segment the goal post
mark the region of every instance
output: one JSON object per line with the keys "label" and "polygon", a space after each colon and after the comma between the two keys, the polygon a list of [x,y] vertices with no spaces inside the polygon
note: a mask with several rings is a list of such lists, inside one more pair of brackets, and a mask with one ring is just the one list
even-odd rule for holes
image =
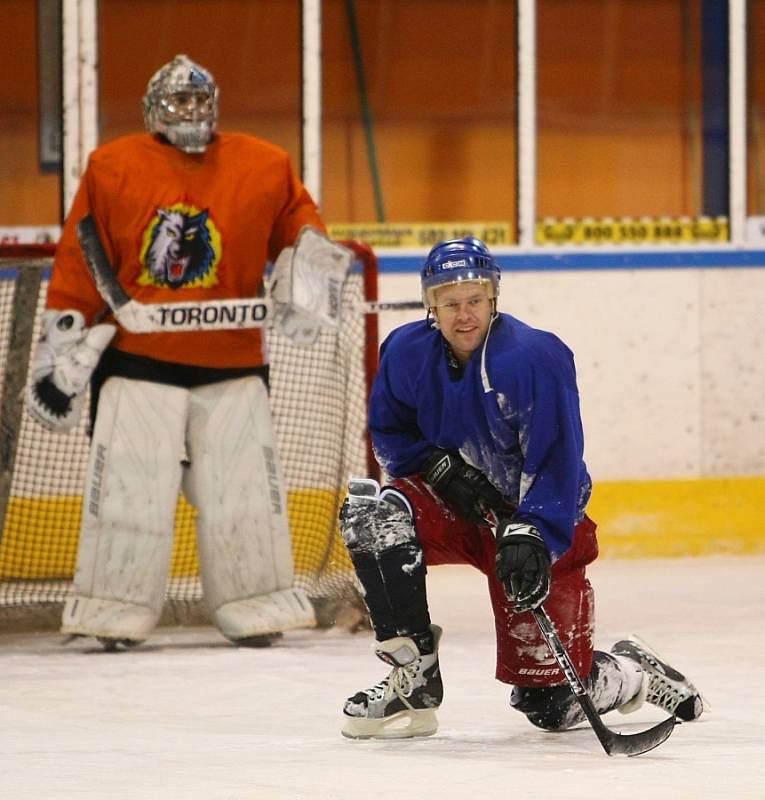
{"label": "goal post", "polygon": [[[364,307],[377,299],[377,262],[369,246],[353,242],[342,242],[355,252],[354,266],[343,292],[341,329],[323,329],[312,348],[298,348],[275,327],[267,329],[272,413],[285,476],[295,569],[295,585],[305,590],[314,602],[321,624],[331,624],[339,608],[360,606],[353,569],[338,532],[338,513],[350,476],[374,474],[375,468],[367,433],[366,415],[369,390],[377,365],[377,318]],[[86,410],[78,427],[67,434],[51,433],[36,423],[23,410],[23,391],[28,379],[30,355],[38,338],[52,260],[51,246],[0,246],[0,573],[0,623],[11,618],[16,629],[23,629],[25,617],[33,628],[57,626],[61,606],[72,589],[80,522],[83,485],[89,447]],[[163,621],[188,622],[204,620],[196,544],[195,511],[181,494],[177,503],[173,551]],[[50,610],[41,625],[41,608]]]}

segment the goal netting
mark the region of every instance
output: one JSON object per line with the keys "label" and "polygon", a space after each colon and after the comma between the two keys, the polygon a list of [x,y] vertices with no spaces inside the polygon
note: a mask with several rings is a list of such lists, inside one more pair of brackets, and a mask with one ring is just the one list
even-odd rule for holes
{"label": "goal netting", "polygon": [[[288,507],[296,572],[295,584],[309,592],[323,624],[331,624],[340,609],[358,604],[355,579],[336,524],[349,475],[366,475],[373,471],[366,429],[367,391],[377,363],[377,319],[362,310],[364,300],[376,300],[377,276],[375,257],[367,247],[346,242],[355,250],[357,260],[344,292],[341,330],[323,330],[314,346],[301,350],[272,328],[268,333],[271,368],[271,397],[274,421],[287,483]],[[86,433],[87,407],[78,428],[65,435],[47,432],[24,412],[22,394],[27,381],[31,351],[38,338],[52,260],[50,249],[32,246],[0,247],[0,585],[0,620],[30,620],[33,626],[56,615],[72,587],[80,523],[81,495],[89,445]],[[198,569],[194,510],[180,494],[177,507],[173,551],[163,622],[195,621],[193,609],[204,616]]]}

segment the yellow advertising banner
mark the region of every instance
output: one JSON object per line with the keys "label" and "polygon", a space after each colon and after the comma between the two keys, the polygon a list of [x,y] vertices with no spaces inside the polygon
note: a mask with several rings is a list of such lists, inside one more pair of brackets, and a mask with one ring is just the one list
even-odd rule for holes
{"label": "yellow advertising banner", "polygon": [[605,218],[545,218],[536,223],[536,244],[544,245],[662,244],[679,244],[709,242],[726,242],[729,238],[728,217],[675,217]]}
{"label": "yellow advertising banner", "polygon": [[[536,245],[577,245],[590,246],[620,244],[630,245],[649,244],[683,244],[727,242],[730,238],[728,217],[702,217],[661,217],[543,218],[536,223]],[[338,240],[354,240],[364,242],[372,247],[405,248],[428,248],[441,241],[474,235],[491,247],[515,245],[513,226],[507,222],[434,222],[430,223],[336,223],[328,226],[331,238]]]}
{"label": "yellow advertising banner", "polygon": [[441,241],[472,236],[479,238],[490,246],[513,244],[513,234],[512,225],[506,222],[436,222],[432,223],[343,223],[327,225],[331,239],[360,241],[374,247],[409,248],[428,248]]}

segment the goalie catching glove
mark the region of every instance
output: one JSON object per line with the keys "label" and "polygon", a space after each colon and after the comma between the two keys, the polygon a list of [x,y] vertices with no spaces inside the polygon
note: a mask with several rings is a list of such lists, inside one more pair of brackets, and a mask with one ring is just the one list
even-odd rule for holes
{"label": "goalie catching glove", "polygon": [[498,516],[506,505],[501,494],[481,471],[465,462],[458,454],[437,448],[433,452],[426,462],[421,473],[423,478],[439,495],[453,506],[463,518],[475,524],[482,525],[487,524],[487,516],[493,513]]}
{"label": "goalie catching glove", "polygon": [[496,572],[499,579],[504,585],[506,593],[514,603],[516,611],[525,611],[537,608],[547,599],[550,589],[550,573],[551,561],[546,547],[538,530],[526,523],[500,518],[496,530],[497,543]]}
{"label": "goalie catching glove", "polygon": [[78,424],[85,398],[85,390],[92,374],[101,356],[116,332],[116,326],[105,324],[86,327],[84,317],[81,312],[74,310],[48,310],[43,315],[41,336],[32,359],[31,378],[25,399],[28,412],[43,426],[55,432],[67,432]]}
{"label": "goalie catching glove", "polygon": [[299,347],[309,347],[316,340],[322,326],[338,328],[341,322],[342,294],[344,284],[354,259],[354,252],[334,242],[312,226],[303,226],[293,247],[284,248],[274,264],[269,285],[269,294],[275,305],[276,322],[283,334]]}

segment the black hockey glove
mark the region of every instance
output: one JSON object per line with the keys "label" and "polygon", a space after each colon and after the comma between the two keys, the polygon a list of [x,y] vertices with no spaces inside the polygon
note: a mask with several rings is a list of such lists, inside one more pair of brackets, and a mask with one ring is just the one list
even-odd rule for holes
{"label": "black hockey glove", "polygon": [[546,547],[538,530],[529,524],[505,518],[499,521],[496,531],[497,541],[496,572],[508,595],[513,600],[516,611],[525,611],[539,607],[548,597],[550,589],[550,573],[551,561]]}
{"label": "black hockey glove", "polygon": [[481,525],[486,524],[486,516],[493,511],[498,517],[504,507],[504,501],[501,494],[481,471],[463,461],[459,455],[439,448],[435,449],[425,464],[421,473],[423,478],[438,494],[455,508],[461,516],[472,523]]}

